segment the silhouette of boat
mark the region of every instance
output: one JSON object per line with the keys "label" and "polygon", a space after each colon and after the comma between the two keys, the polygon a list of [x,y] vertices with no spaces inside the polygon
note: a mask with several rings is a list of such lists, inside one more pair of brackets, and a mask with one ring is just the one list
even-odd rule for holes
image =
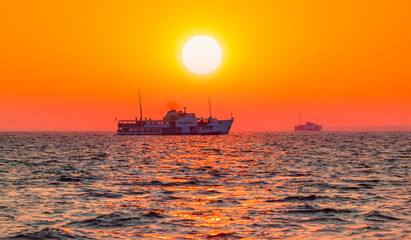
{"label": "silhouette of boat", "polygon": [[307,121],[306,124],[302,125],[301,122],[301,114],[300,116],[300,124],[295,126],[294,127],[294,131],[322,131],[322,125],[319,125],[312,122]]}
{"label": "silhouette of boat", "polygon": [[310,122],[306,122],[306,124],[304,125],[298,125],[294,127],[294,131],[322,131],[322,125],[318,125],[314,123]]}
{"label": "silhouette of boat", "polygon": [[218,120],[217,118],[213,118],[211,114],[211,105],[209,100],[210,117],[206,118],[197,118],[195,113],[187,113],[184,107],[184,111],[169,110],[162,120],[153,120],[145,118],[144,121],[142,115],[141,96],[139,93],[140,115],[140,119],[130,120],[118,120],[118,125],[117,134],[120,135],[227,135],[231,128],[234,118],[223,120]]}

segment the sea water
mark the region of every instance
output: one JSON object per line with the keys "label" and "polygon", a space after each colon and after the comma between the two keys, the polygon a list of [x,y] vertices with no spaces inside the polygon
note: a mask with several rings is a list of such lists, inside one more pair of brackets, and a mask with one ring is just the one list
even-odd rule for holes
{"label": "sea water", "polygon": [[113,133],[80,133],[42,132],[15,133],[5,132],[0,134],[0,238],[9,239],[116,239],[247,239],[318,239],[325,238],[348,239],[411,239],[411,180],[410,176],[411,158],[411,132],[394,132],[234,133],[227,136],[117,136]]}

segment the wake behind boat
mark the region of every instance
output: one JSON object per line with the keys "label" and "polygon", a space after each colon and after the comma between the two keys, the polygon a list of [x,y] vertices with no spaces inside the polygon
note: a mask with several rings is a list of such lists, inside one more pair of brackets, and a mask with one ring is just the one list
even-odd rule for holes
{"label": "wake behind boat", "polygon": [[184,112],[180,111],[172,110],[169,111],[162,120],[142,119],[141,96],[140,99],[140,120],[119,120],[117,132],[118,135],[227,135],[229,132],[234,119],[233,118],[226,120],[219,120],[211,116],[211,106],[209,101],[210,111],[210,118],[197,118],[195,113],[187,113],[184,108]]}

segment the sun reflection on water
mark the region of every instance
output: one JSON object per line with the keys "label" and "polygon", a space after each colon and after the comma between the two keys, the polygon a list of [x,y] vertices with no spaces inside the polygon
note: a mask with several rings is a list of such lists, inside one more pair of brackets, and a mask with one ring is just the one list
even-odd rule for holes
{"label": "sun reflection on water", "polygon": [[[8,149],[11,167],[2,170],[6,184],[2,191],[0,210],[0,222],[4,227],[0,237],[10,237],[34,228],[34,237],[46,238],[57,235],[61,237],[106,239],[117,238],[133,239],[137,238],[150,239],[212,238],[219,239],[325,238],[329,236],[339,237],[352,234],[359,238],[389,233],[401,239],[410,220],[408,215],[404,214],[410,194],[404,187],[404,177],[410,163],[403,160],[409,158],[409,135],[398,137],[393,135],[381,136],[331,135],[322,133],[317,135],[269,134],[241,134],[218,137],[167,137],[161,138],[75,135],[50,138],[40,136],[38,142],[41,146],[51,144],[63,146],[49,152],[46,159],[39,157],[36,144],[2,146]],[[27,157],[18,152],[34,153]],[[358,156],[373,156],[364,160]],[[368,155],[361,155],[365,148]],[[364,141],[371,143],[364,146]]]}

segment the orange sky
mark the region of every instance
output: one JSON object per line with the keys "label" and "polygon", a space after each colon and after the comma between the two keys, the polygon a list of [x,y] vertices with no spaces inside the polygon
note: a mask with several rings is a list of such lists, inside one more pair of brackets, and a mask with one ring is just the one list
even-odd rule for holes
{"label": "orange sky", "polygon": [[[228,118],[232,112],[235,118],[233,130],[291,130],[301,112],[304,120],[316,120],[326,126],[387,125],[411,125],[411,24],[411,1],[203,1],[0,1],[0,130],[116,130],[115,118],[126,119],[137,115],[137,95],[139,86],[142,92],[144,117],[162,118],[171,104],[176,104],[181,108],[185,106],[199,116],[208,116],[208,96],[212,99],[213,115],[219,118]],[[188,72],[181,64],[181,50],[186,40],[197,35],[207,35],[217,40],[223,49],[223,64],[215,74],[200,77]]]}

